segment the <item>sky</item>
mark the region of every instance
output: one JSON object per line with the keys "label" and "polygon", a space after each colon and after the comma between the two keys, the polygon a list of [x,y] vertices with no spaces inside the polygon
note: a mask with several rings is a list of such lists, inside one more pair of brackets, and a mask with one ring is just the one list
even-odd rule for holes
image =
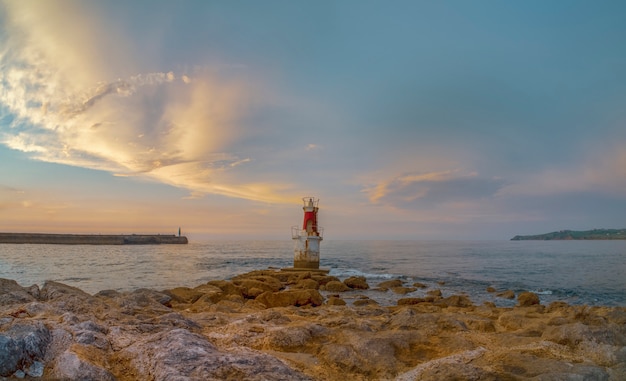
{"label": "sky", "polygon": [[373,1],[367,0],[309,1],[136,1],[0,0],[0,232],[133,233],[175,234],[180,229],[191,239],[291,239],[290,227],[302,223],[302,196],[319,197],[319,222],[327,239],[508,239],[519,234],[535,234],[567,229],[626,228],[626,1],[531,0],[527,1]]}

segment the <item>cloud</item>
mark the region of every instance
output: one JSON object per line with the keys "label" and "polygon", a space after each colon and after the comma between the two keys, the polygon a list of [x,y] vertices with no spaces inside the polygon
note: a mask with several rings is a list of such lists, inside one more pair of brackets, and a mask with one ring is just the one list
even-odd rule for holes
{"label": "cloud", "polygon": [[503,180],[495,178],[483,178],[474,172],[465,172],[459,169],[434,172],[411,172],[391,177],[369,186],[363,190],[372,203],[389,206],[400,209],[430,208],[439,205],[447,205],[459,210],[464,209],[474,201],[493,197],[504,184]]}
{"label": "cloud", "polygon": [[307,145],[305,149],[307,151],[315,151],[322,150],[323,148],[322,146],[315,144],[311,143]]}
{"label": "cloud", "polygon": [[94,10],[81,3],[73,3],[67,7],[46,3],[4,2],[6,33],[0,36],[0,44],[6,47],[0,50],[0,82],[5,90],[0,93],[0,120],[9,120],[0,130],[0,143],[10,148],[28,153],[37,160],[107,171],[120,176],[139,176],[187,189],[195,195],[209,193],[272,202],[281,202],[290,185],[241,181],[226,173],[243,167],[253,159],[233,153],[231,147],[244,132],[239,122],[248,112],[248,106],[255,100],[256,89],[247,81],[232,76],[221,76],[218,70],[200,67],[178,72],[172,70],[144,73],[129,73],[138,66],[136,55],[122,43],[117,44],[115,31],[98,23]]}
{"label": "cloud", "polygon": [[571,194],[576,193],[603,194],[620,197],[626,197],[626,149],[623,144],[605,144],[605,147],[587,155],[578,162],[549,167],[538,173],[533,173],[518,177],[515,181],[499,190],[498,195],[504,197],[526,196],[537,197]]}

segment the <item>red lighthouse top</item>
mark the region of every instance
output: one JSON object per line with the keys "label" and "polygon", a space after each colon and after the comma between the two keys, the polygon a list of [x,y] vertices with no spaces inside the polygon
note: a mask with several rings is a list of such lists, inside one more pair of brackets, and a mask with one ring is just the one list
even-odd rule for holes
{"label": "red lighthouse top", "polygon": [[306,231],[309,236],[319,236],[317,218],[319,199],[312,197],[305,197],[302,199],[304,204],[303,208],[304,212],[304,217],[302,229]]}

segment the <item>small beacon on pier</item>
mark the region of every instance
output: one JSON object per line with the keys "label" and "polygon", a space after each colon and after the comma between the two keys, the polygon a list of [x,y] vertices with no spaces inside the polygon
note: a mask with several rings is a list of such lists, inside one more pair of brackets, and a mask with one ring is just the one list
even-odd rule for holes
{"label": "small beacon on pier", "polygon": [[319,269],[319,254],[320,242],[323,238],[323,228],[318,226],[317,218],[319,199],[312,197],[303,197],[303,204],[304,218],[301,230],[298,226],[292,226],[292,238],[294,241],[294,269]]}

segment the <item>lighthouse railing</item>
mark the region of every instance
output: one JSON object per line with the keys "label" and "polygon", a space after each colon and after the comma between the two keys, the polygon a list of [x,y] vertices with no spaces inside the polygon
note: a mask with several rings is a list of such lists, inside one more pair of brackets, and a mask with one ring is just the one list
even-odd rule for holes
{"label": "lighthouse railing", "polygon": [[317,208],[319,204],[319,198],[308,196],[309,197],[304,197],[302,198],[303,202],[303,204],[305,207],[310,206]]}

